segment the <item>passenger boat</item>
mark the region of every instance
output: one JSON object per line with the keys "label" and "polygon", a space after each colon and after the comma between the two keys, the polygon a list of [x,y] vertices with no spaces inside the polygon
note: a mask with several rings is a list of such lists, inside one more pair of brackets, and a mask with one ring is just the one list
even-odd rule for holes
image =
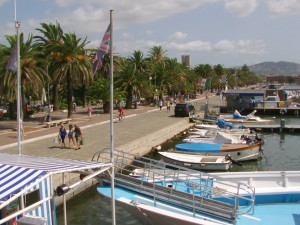
{"label": "passenger boat", "polygon": [[182,153],[208,155],[218,155],[225,156],[229,153],[233,159],[237,161],[240,161],[255,160],[261,157],[262,149],[262,143],[263,142],[259,141],[257,142],[246,144],[224,144],[198,143],[184,143],[175,145],[175,149],[173,149],[173,151]]}
{"label": "passenger boat", "polygon": [[[206,225],[261,225],[278,224],[293,225],[298,224],[300,207],[300,172],[296,171],[260,172],[210,173],[205,173],[177,166],[176,170],[167,169],[168,163],[161,163],[155,160],[119,151],[115,156],[119,162],[124,162],[127,160],[133,162],[130,167],[117,163],[115,164],[116,180],[115,198],[120,206],[125,210],[129,212],[142,223],[167,225],[171,224]],[[102,195],[110,198],[111,194],[110,187],[105,184],[110,181],[108,175],[108,179],[104,178],[104,185],[97,188],[98,192]],[[131,177],[130,172],[136,175],[140,174],[140,177]]]}
{"label": "passenger boat", "polygon": [[216,171],[225,171],[231,168],[232,166],[232,162],[230,156],[216,156],[196,155],[184,154],[180,153],[168,152],[159,152],[159,154],[163,160],[164,162],[184,167],[191,168],[189,169]]}

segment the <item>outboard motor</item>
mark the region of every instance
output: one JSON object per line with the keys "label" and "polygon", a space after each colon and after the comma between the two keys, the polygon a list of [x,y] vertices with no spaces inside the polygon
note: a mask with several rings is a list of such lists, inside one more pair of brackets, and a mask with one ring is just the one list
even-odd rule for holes
{"label": "outboard motor", "polygon": [[233,163],[238,165],[241,166],[242,166],[242,164],[232,158],[230,154],[227,154],[225,157],[226,162],[228,160],[229,160]]}

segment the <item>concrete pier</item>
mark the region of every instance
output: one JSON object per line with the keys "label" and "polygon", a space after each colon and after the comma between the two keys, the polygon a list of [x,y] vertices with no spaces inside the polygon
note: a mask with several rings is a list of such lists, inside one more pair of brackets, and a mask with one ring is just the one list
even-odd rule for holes
{"label": "concrete pier", "polygon": [[[22,139],[22,154],[29,155],[34,155],[57,158],[63,158],[90,161],[94,153],[102,149],[110,146],[109,114],[102,114],[96,108],[90,121],[85,109],[79,109],[73,116],[72,124],[77,124],[81,129],[86,142],[80,149],[76,150],[71,142],[71,148],[62,149],[60,145],[54,143],[53,140],[58,134],[59,127],[52,127],[48,128],[44,125],[39,125],[39,119],[33,120],[24,120],[23,126],[25,130],[25,135]],[[125,118],[121,121],[115,119],[114,126],[114,141],[116,149],[140,155],[144,155],[150,152],[152,148],[161,144],[169,139],[195,125],[189,122],[188,117],[174,117],[174,105],[169,112],[165,107],[159,111],[157,107],[141,106],[136,109],[125,110]],[[0,121],[0,152],[12,153],[14,154],[18,153],[17,148],[17,138],[15,128],[15,122],[7,121]],[[74,192],[67,195],[70,198],[96,183],[91,182],[90,184],[84,184]],[[52,120],[66,118],[66,113],[62,112],[52,113]],[[79,175],[65,174],[66,183],[79,179]],[[62,184],[62,176],[54,176],[54,182],[57,186]],[[205,96],[197,99],[194,103],[198,106],[205,103]],[[196,107],[198,113],[205,113],[200,111],[200,107]],[[69,146],[69,141],[66,137],[66,145]]]}

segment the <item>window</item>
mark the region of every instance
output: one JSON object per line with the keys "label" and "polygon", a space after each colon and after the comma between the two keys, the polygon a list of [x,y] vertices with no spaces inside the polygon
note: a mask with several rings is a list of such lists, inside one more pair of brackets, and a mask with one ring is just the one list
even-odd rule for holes
{"label": "window", "polygon": [[37,189],[25,195],[25,207],[27,207],[39,201],[40,201],[40,193],[39,189]]}

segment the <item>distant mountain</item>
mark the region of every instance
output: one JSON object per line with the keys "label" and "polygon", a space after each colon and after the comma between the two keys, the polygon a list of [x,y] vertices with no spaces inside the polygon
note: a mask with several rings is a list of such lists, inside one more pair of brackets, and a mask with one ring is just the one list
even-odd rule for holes
{"label": "distant mountain", "polygon": [[249,66],[250,71],[254,72],[258,75],[270,75],[268,74],[277,75],[300,75],[300,64],[297,63],[280,61],[281,62],[265,62]]}

